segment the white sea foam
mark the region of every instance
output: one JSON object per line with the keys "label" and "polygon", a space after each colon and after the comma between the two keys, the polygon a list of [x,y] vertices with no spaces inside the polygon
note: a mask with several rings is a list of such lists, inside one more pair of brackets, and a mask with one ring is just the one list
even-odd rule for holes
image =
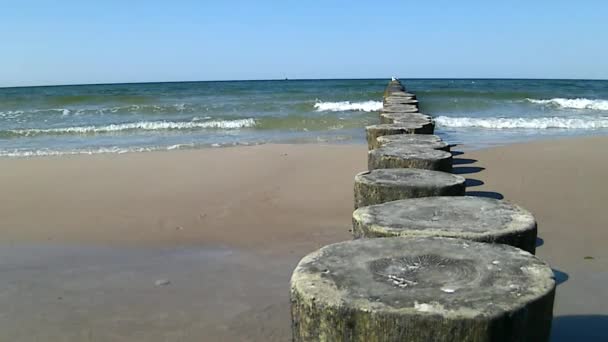
{"label": "white sea foam", "polygon": [[186,148],[190,148],[195,146],[194,144],[190,143],[188,144],[177,144],[171,145],[166,147],[166,150],[174,150]]}
{"label": "white sea foam", "polygon": [[142,105],[136,104],[112,107],[94,108],[51,108],[16,110],[0,111],[0,117],[14,118],[22,115],[44,113],[58,113],[64,116],[72,115],[91,114],[99,114],[125,112],[132,113],[149,112],[153,113],[178,112],[200,112],[208,109],[186,103],[176,103],[178,104],[156,105]]}
{"label": "white sea foam", "polygon": [[114,153],[121,154],[131,152],[145,152],[159,149],[154,147],[146,148],[130,148],[108,147],[103,147],[101,148],[93,149],[71,150],[54,150],[50,149],[32,150],[26,150],[0,151],[0,157],[35,157],[52,156],[75,155],[89,155],[107,153]]}
{"label": "white sea foam", "polygon": [[49,149],[27,150],[21,150],[17,149],[13,150],[0,150],[0,157],[26,158],[29,157],[52,157],[57,156],[80,155],[111,154],[119,154],[140,152],[166,151],[188,149],[193,149],[203,147],[213,147],[217,148],[227,146],[252,145],[252,143],[246,142],[234,142],[230,143],[222,144],[217,143],[209,144],[201,144],[191,143],[177,144],[166,146],[161,145],[157,146],[139,147],[120,147],[116,146],[112,147],[104,147],[84,149],[62,150]]}
{"label": "white sea foam", "polygon": [[510,129],[593,129],[608,128],[608,117],[579,117],[575,118],[557,117],[533,118],[482,118],[460,117],[454,117],[438,116],[435,120],[439,127],[462,128]]}
{"label": "white sea foam", "polygon": [[583,98],[567,99],[569,98],[556,98],[540,100],[527,98],[526,100],[532,103],[550,105],[563,108],[574,109],[606,110],[608,110],[608,100],[595,100]]}
{"label": "white sea foam", "polygon": [[338,102],[319,102],[315,103],[314,107],[316,108],[316,111],[331,111],[335,112],[342,111],[363,111],[367,112],[378,111],[382,109],[383,105],[381,101],[371,101],[355,102],[344,101]]}
{"label": "white sea foam", "polygon": [[0,111],[0,118],[8,120],[12,120],[17,119],[25,112],[22,111]]}
{"label": "white sea foam", "polygon": [[248,119],[226,120],[176,122],[168,121],[144,121],[132,123],[114,124],[102,126],[81,126],[43,129],[27,129],[9,130],[13,134],[23,136],[30,136],[44,134],[86,134],[109,133],[137,130],[149,131],[168,130],[209,129],[237,129],[250,127],[254,127],[256,123],[254,119],[249,118]]}

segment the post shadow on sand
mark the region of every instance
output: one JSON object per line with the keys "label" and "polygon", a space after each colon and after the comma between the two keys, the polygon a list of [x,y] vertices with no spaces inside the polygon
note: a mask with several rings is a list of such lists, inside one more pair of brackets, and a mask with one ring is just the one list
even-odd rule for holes
{"label": "post shadow on sand", "polygon": [[485,191],[466,191],[465,194],[467,196],[472,196],[490,198],[491,198],[499,200],[505,199],[503,195],[497,192]]}
{"label": "post shadow on sand", "polygon": [[608,341],[608,329],[605,328],[608,326],[608,315],[570,315],[568,316],[558,316],[553,318],[551,340],[553,342],[567,342],[576,341],[593,342]]}
{"label": "post shadow on sand", "polygon": [[461,166],[456,166],[458,167],[453,167],[452,172],[454,174],[466,174],[477,173],[482,171],[486,169],[482,167]]}
{"label": "post shadow on sand", "polygon": [[480,180],[468,178],[465,179],[465,184],[466,188],[478,186],[480,186],[484,184],[484,182]]}
{"label": "post shadow on sand", "polygon": [[569,280],[569,275],[566,273],[554,268],[552,268],[553,274],[554,272],[554,276],[556,283],[556,285],[560,285]]}
{"label": "post shadow on sand", "polygon": [[543,239],[539,237],[537,237],[536,240],[536,247],[540,247],[544,245],[544,239]]}
{"label": "post shadow on sand", "polygon": [[[552,333],[551,342],[587,341],[591,342],[608,341],[608,329],[604,329],[608,324],[608,316],[602,315],[574,315],[570,316],[562,316],[554,317],[552,325]],[[474,196],[487,197],[497,199],[505,199],[501,193],[486,191],[467,191],[465,194],[469,196]],[[460,174],[477,173],[482,171],[486,168],[481,167],[461,166],[455,166],[452,172],[455,174]],[[552,268],[557,286],[561,285],[569,279],[568,273]],[[477,160],[463,158],[453,158],[453,165],[473,164]],[[467,178],[465,184],[467,188],[477,186],[484,185],[483,181]],[[544,245],[544,239],[537,237],[536,243],[536,247],[540,247]],[[452,156],[458,156],[465,153],[458,151],[452,151]]]}
{"label": "post shadow on sand", "polygon": [[473,164],[477,162],[478,161],[474,159],[464,158],[453,158],[452,160],[452,164],[454,165],[458,165]]}

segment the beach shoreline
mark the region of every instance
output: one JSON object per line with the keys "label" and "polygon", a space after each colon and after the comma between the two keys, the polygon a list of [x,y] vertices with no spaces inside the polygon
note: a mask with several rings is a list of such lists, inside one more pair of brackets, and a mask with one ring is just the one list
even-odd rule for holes
{"label": "beach shoreline", "polygon": [[[26,157],[43,155],[72,154],[123,153],[245,144],[278,143],[361,142],[366,138],[363,127],[377,123],[379,110],[383,108],[382,93],[386,85],[386,79],[355,80],[247,81],[79,85],[43,88],[29,87],[0,89],[0,157]],[[420,112],[433,116],[443,140],[482,148],[502,144],[546,138],[608,134],[608,82],[576,80],[432,79],[403,79],[409,92],[416,94]]]}
{"label": "beach shoreline", "polygon": [[[366,145],[272,144],[254,146],[139,153],[0,159],[0,224],[3,283],[0,287],[0,304],[9,309],[0,318],[0,339],[27,341],[33,336],[49,336],[75,342],[89,335],[91,340],[161,341],[166,339],[247,340],[283,341],[289,339],[288,280],[299,258],[326,244],[350,239],[353,181],[355,174],[366,169]],[[558,286],[555,308],[554,341],[566,341],[573,338],[592,341],[607,338],[601,326],[608,323],[604,308],[608,306],[608,295],[601,285],[608,281],[607,218],[603,208],[608,201],[608,186],[603,180],[608,170],[608,162],[602,157],[608,146],[608,137],[579,137],[514,144],[455,155],[455,172],[468,178],[468,194],[500,198],[516,202],[532,212],[539,223],[539,245],[536,253],[555,269]],[[154,286],[156,280],[168,278],[168,286]]]}

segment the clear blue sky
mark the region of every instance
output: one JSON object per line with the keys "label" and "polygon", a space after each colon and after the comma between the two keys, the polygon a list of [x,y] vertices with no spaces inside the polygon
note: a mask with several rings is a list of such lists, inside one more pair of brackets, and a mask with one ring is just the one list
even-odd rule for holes
{"label": "clear blue sky", "polygon": [[608,78],[608,1],[438,1],[334,1],[328,0],[284,1],[179,1],[104,0],[94,1],[0,0],[0,86],[161,81],[296,78],[365,78],[398,76],[402,77],[575,78]]}

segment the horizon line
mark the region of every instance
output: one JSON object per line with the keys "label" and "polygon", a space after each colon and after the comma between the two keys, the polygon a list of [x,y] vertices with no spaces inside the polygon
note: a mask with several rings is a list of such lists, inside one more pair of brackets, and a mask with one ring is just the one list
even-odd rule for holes
{"label": "horizon line", "polygon": [[[358,80],[381,80],[386,79],[390,81],[391,77],[381,77],[377,78],[299,78],[291,79],[287,78],[265,79],[245,79],[223,80],[191,80],[169,81],[113,82],[89,83],[74,83],[58,84],[36,85],[0,86],[0,89],[23,88],[54,87],[87,86],[120,85],[151,84],[193,83],[235,82],[261,82],[284,81],[325,81]],[[522,78],[516,77],[510,78],[500,77],[496,78],[488,77],[456,77],[452,78],[448,77],[416,77],[406,78],[396,77],[400,80],[536,80],[541,81],[545,80],[558,81],[608,81],[608,79],[562,78]]]}

